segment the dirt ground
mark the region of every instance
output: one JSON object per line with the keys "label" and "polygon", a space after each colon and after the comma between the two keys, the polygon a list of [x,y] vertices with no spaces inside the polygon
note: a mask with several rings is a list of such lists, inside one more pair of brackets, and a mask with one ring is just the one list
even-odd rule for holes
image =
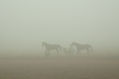
{"label": "dirt ground", "polygon": [[113,59],[97,57],[84,57],[76,56],[68,57],[63,56],[65,57],[47,57],[27,59],[16,59],[18,58],[12,59],[1,59],[0,62],[0,79],[119,79],[119,59]]}

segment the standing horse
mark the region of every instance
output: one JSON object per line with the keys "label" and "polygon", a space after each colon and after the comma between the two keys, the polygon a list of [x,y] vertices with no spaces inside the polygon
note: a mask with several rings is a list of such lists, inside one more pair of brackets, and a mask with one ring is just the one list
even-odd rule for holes
{"label": "standing horse", "polygon": [[45,54],[46,56],[50,55],[50,52],[54,50],[58,53],[56,54],[59,55],[60,50],[61,52],[62,47],[58,44],[50,44],[46,42],[42,42],[42,47],[45,47]]}
{"label": "standing horse", "polygon": [[91,45],[87,44],[82,44],[74,42],[72,42],[70,46],[71,46],[71,49],[75,48],[76,49],[76,53],[79,54],[82,50],[86,50],[88,55],[89,55],[89,52],[93,50]]}

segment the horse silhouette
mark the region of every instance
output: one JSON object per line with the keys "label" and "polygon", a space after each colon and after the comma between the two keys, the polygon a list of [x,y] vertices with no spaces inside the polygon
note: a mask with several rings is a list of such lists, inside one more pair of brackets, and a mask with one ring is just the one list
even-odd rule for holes
{"label": "horse silhouette", "polygon": [[62,49],[62,47],[58,44],[50,44],[46,42],[42,42],[42,48],[45,48],[45,54],[46,56],[50,55],[50,52],[55,50],[57,53],[58,56],[59,54],[59,53]]}
{"label": "horse silhouette", "polygon": [[77,54],[81,53],[82,50],[86,50],[88,55],[89,55],[89,52],[93,51],[93,49],[91,45],[89,44],[81,44],[76,42],[72,42],[70,46],[72,50],[73,49],[74,49],[75,47],[76,51]]}

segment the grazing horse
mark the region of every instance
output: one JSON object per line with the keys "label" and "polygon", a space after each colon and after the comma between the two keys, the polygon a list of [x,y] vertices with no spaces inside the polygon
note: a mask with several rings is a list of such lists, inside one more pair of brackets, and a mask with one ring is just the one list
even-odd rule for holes
{"label": "grazing horse", "polygon": [[88,55],[89,55],[89,52],[93,50],[91,45],[87,44],[82,44],[74,42],[72,42],[70,46],[71,46],[71,49],[75,48],[76,49],[76,53],[79,54],[82,50],[86,50]]}
{"label": "grazing horse", "polygon": [[45,54],[46,56],[50,55],[50,52],[54,50],[58,53],[56,54],[59,55],[60,50],[61,52],[62,47],[58,44],[50,44],[46,42],[42,42],[42,47],[45,47]]}

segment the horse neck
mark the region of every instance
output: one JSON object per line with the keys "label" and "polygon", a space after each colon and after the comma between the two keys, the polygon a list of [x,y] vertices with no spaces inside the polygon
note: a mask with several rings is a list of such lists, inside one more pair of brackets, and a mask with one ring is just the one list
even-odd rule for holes
{"label": "horse neck", "polygon": [[46,47],[48,44],[46,43],[44,43],[41,45]]}

